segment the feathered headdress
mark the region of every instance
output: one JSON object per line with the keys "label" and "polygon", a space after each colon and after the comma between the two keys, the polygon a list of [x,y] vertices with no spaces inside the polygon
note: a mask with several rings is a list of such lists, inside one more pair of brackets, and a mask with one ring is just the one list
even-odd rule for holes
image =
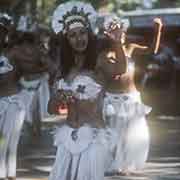
{"label": "feathered headdress", "polygon": [[119,18],[119,17],[114,14],[99,14],[96,22],[95,33],[96,34],[97,34],[102,31],[107,31],[109,32],[115,29],[116,28],[118,28],[122,30],[120,31],[126,32],[130,24],[128,19]]}
{"label": "feathered headdress", "polygon": [[118,17],[117,16],[112,14],[113,15],[109,15],[105,16],[104,21],[104,29],[107,30],[111,29],[115,26],[116,26],[121,29],[122,29],[122,31],[126,32],[129,26],[129,20],[127,19],[122,19]]}
{"label": "feathered headdress", "polygon": [[73,2],[69,2],[59,5],[56,9],[53,14],[52,21],[52,27],[55,33],[57,33],[61,32],[65,33],[69,30],[76,27],[84,27],[91,28],[91,24],[94,17],[96,17],[96,12],[93,7],[89,4],[77,1],[71,1]]}

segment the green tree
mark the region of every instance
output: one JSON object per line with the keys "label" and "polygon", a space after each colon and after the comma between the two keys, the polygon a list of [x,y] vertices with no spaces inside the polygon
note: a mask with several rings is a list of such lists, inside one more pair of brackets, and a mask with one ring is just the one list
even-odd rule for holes
{"label": "green tree", "polygon": [[[91,3],[95,8],[99,8],[99,7],[103,6],[103,5],[108,3],[108,0],[82,0],[80,1]],[[58,5],[58,4],[70,1],[71,0],[56,0],[56,5]],[[75,0],[73,1],[77,1],[79,0]]]}
{"label": "green tree", "polygon": [[[96,9],[101,9],[101,7],[102,7],[108,11],[113,12],[121,12],[121,10],[134,10],[140,7],[142,7],[143,0],[80,0],[82,1],[91,3]],[[50,18],[53,12],[53,11],[57,6],[58,5],[65,2],[71,1],[73,0],[33,0],[37,2],[38,19],[42,22],[45,22],[46,24],[50,22]],[[176,7],[180,6],[180,0],[153,0],[153,8],[159,8],[172,7]],[[79,0],[75,0],[73,1],[77,1]]]}

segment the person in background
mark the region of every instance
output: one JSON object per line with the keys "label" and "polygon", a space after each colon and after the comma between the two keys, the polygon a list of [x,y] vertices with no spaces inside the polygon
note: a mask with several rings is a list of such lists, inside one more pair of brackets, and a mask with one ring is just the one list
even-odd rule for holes
{"label": "person in background", "polygon": [[25,109],[26,103],[25,98],[27,94],[19,85],[19,80],[21,75],[18,66],[13,59],[10,60],[8,47],[10,42],[11,42],[9,34],[11,34],[10,30],[15,28],[10,27],[13,26],[13,21],[11,17],[6,14],[0,14],[0,49],[1,53],[0,58],[0,104],[0,131],[3,139],[0,144],[0,179],[6,180],[4,179],[15,180],[16,178],[16,169],[17,153],[17,149],[22,128],[26,113],[26,107]]}
{"label": "person in background", "polygon": [[47,112],[47,106],[49,98],[49,81],[48,83],[49,77],[48,72],[51,67],[51,60],[49,56],[48,51],[43,47],[42,49],[39,33],[38,35],[37,30],[34,25],[33,27],[24,26],[25,22],[23,21],[26,19],[19,19],[24,22],[18,22],[18,27],[16,28],[16,32],[17,36],[13,43],[13,46],[9,48],[9,54],[11,57],[18,65],[21,75],[20,83],[23,88],[29,93],[29,102],[27,106],[27,112],[26,122],[28,122],[32,128],[32,134],[38,137],[41,133],[41,124],[42,120],[50,115]]}

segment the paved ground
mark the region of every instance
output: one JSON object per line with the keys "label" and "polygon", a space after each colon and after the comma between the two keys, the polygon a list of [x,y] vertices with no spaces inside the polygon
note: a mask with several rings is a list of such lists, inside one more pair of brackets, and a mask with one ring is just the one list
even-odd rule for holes
{"label": "paved ground", "polygon": [[[141,175],[137,176],[129,177],[107,177],[106,180],[168,180],[180,180],[180,118],[169,117],[165,117],[161,116],[161,117],[152,118],[148,121],[150,129],[151,137],[151,145],[148,163],[145,168]],[[18,180],[47,180],[49,172],[53,163],[55,156],[55,150],[53,147],[52,130],[54,126],[54,123],[45,123],[43,127],[43,132],[41,138],[33,138],[33,140],[27,136],[22,139],[19,149],[18,174]]]}

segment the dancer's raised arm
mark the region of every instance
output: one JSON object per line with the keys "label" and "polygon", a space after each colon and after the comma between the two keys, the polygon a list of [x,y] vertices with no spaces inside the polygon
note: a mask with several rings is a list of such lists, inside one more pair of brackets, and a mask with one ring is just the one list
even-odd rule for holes
{"label": "dancer's raised arm", "polygon": [[150,47],[142,45],[135,43],[131,43],[127,45],[124,49],[125,49],[125,52],[128,57],[132,57],[134,50],[139,49],[139,50],[143,50],[145,52],[143,53],[148,53],[157,54],[157,53],[159,49],[162,32],[162,29],[163,25],[162,20],[160,18],[156,18],[153,20],[154,24],[154,36],[152,45]]}
{"label": "dancer's raised arm", "polygon": [[162,33],[162,29],[163,25],[162,20],[159,18],[154,18],[153,23],[154,21],[154,36],[152,45],[148,47],[149,46],[142,45],[135,43],[131,43],[127,44],[126,41],[128,34],[127,36],[127,31],[128,23],[121,21],[123,22],[114,22],[112,21],[109,25],[107,29],[105,28],[104,34],[109,38],[112,40],[121,44],[124,51],[127,57],[132,57],[133,52],[137,49],[145,51],[143,52],[146,53],[151,53],[156,54],[158,51],[160,43]]}

